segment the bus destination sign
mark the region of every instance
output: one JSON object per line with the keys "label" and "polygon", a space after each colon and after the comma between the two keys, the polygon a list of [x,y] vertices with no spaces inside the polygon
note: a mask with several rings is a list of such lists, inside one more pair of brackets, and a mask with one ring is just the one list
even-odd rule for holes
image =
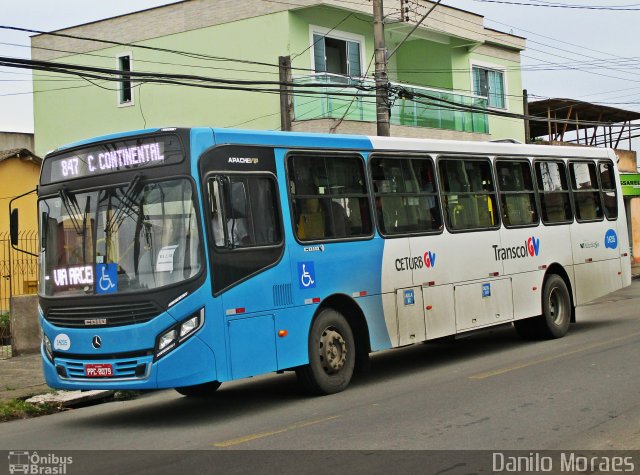
{"label": "bus destination sign", "polygon": [[46,160],[43,169],[43,182],[59,182],[79,178],[147,167],[179,162],[181,158],[179,143],[177,137],[171,136],[162,136],[160,137],[151,137],[106,143],[62,154]]}

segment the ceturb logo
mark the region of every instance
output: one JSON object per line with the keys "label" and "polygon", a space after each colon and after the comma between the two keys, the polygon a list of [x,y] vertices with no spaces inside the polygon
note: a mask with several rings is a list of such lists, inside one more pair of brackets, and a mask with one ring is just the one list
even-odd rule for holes
{"label": "ceturb logo", "polygon": [[433,267],[435,266],[436,254],[430,251],[424,252],[423,259],[427,268]]}
{"label": "ceturb logo", "polygon": [[258,158],[238,157],[229,157],[228,162],[228,163],[249,164],[258,164],[259,160]]}
{"label": "ceturb logo", "polygon": [[540,239],[534,236],[530,236],[525,242],[523,246],[501,247],[497,245],[493,245],[495,261],[517,259],[538,256],[540,249]]}
{"label": "ceturb logo", "polygon": [[427,251],[422,256],[412,257],[405,257],[396,259],[395,261],[396,271],[404,271],[408,270],[421,269],[426,266],[427,268],[431,268],[435,266],[436,256],[435,252]]}

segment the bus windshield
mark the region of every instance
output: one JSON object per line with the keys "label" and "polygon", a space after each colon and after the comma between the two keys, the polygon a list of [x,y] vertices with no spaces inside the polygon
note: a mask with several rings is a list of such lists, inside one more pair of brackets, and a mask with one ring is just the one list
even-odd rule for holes
{"label": "bus windshield", "polygon": [[202,265],[200,243],[192,184],[187,178],[143,183],[140,175],[127,185],[85,192],[71,193],[62,188],[57,196],[41,200],[39,204],[42,235],[40,294],[44,296],[65,296],[122,293],[156,288],[184,281],[198,274]]}

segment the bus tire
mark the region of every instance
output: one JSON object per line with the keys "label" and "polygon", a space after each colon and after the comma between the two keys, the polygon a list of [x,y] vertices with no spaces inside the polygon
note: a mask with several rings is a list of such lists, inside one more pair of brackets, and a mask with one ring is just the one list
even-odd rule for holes
{"label": "bus tire", "polygon": [[221,385],[221,383],[217,381],[214,381],[197,385],[174,388],[177,392],[184,396],[191,397],[208,397],[213,395]]}
{"label": "bus tire", "polygon": [[296,368],[296,374],[299,380],[306,389],[313,394],[324,395],[340,392],[348,386],[354,371],[356,357],[355,344],[352,329],[342,314],[330,307],[321,311],[313,323],[309,336],[309,364]]}
{"label": "bus tire", "polygon": [[568,330],[572,314],[571,299],[568,289],[564,280],[558,275],[552,273],[545,281],[543,288],[542,307],[543,326],[541,332],[543,338],[559,338],[564,336]]}
{"label": "bus tire", "polygon": [[525,339],[550,339],[563,337],[568,331],[572,313],[571,298],[565,282],[558,274],[551,274],[546,278],[543,286],[542,299],[542,314],[538,316],[521,320],[514,322],[514,326],[518,334]]}

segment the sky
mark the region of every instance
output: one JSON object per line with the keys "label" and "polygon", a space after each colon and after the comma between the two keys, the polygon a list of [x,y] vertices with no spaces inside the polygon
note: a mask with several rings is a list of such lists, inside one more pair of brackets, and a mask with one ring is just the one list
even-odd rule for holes
{"label": "sky", "polygon": [[[527,48],[522,54],[523,84],[532,98],[562,97],[601,103],[640,112],[640,69],[636,63],[640,56],[640,48],[637,36],[640,23],[640,3],[633,3],[629,0],[498,0],[442,0],[443,4],[480,14],[485,17],[485,26],[527,38]],[[0,0],[0,24],[49,31],[174,2],[171,0],[20,0]],[[0,131],[33,132],[33,125],[31,82],[30,72],[23,70],[0,68]],[[0,56],[30,58],[29,35],[0,29]],[[637,10],[614,11],[517,5],[508,2],[558,5],[637,8]]]}

